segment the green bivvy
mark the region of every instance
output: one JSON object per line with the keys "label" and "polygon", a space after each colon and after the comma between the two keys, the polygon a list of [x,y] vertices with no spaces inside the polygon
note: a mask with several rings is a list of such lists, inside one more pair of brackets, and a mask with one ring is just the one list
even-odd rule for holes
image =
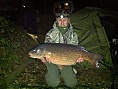
{"label": "green bivvy", "polygon": [[[98,8],[93,8],[95,9],[88,7],[85,8],[73,13],[71,16],[71,22],[74,29],[77,33],[78,35],[79,45],[80,45],[84,46],[87,50],[94,53],[98,53],[104,56],[103,63],[105,64],[100,63],[100,67],[103,68],[103,67],[107,68],[104,65],[111,67],[113,67],[112,58],[111,60],[110,46],[105,30],[105,29],[100,20],[99,16],[104,15],[100,9]],[[87,67],[91,65],[87,62],[80,63],[81,66],[83,66]]]}

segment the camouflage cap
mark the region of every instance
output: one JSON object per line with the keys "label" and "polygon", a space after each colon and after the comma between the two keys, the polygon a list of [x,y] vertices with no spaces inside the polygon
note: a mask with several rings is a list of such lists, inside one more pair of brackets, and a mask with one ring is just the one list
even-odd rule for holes
{"label": "camouflage cap", "polygon": [[71,6],[72,7],[70,2],[57,2],[54,6],[54,13],[56,17],[57,18],[61,18],[70,17],[70,15],[72,12]]}

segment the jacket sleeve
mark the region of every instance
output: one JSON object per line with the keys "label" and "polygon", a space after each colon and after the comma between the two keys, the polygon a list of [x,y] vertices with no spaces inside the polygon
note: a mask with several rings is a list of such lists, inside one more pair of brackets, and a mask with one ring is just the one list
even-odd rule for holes
{"label": "jacket sleeve", "polygon": [[48,34],[46,34],[45,39],[45,43],[52,43],[51,40],[51,36]]}
{"label": "jacket sleeve", "polygon": [[71,43],[75,45],[78,45],[78,37],[75,31],[73,34],[72,40],[71,38]]}
{"label": "jacket sleeve", "polygon": [[45,39],[45,43],[55,43],[53,42],[55,37],[54,34],[54,29],[52,29],[46,34]]}

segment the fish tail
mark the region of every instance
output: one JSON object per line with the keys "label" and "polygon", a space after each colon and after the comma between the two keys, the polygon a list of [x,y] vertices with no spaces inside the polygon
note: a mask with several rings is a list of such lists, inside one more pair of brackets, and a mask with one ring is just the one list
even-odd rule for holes
{"label": "fish tail", "polygon": [[102,61],[103,57],[102,55],[98,54],[93,54],[93,61],[92,59],[91,64],[94,66],[92,67],[99,68],[99,64],[98,66],[99,61]]}

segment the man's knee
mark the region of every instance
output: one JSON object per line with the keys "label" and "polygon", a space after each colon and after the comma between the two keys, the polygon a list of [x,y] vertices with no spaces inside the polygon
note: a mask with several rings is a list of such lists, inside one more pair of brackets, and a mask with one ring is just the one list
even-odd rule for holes
{"label": "man's knee", "polygon": [[77,81],[76,80],[74,81],[65,81],[65,85],[68,87],[73,87],[77,85]]}
{"label": "man's knee", "polygon": [[61,74],[62,78],[63,77],[65,84],[67,87],[72,87],[76,86],[77,82],[76,76],[71,66],[66,66],[62,69]]}
{"label": "man's knee", "polygon": [[59,76],[52,76],[47,74],[45,77],[46,79],[46,81],[49,87],[57,87],[59,85],[60,81]]}
{"label": "man's knee", "polygon": [[55,81],[53,79],[51,80],[46,80],[49,87],[57,87],[59,85],[60,81],[59,80]]}
{"label": "man's knee", "polygon": [[52,64],[48,64],[47,67],[48,71],[46,75],[45,74],[46,81],[49,87],[57,87],[59,85],[60,81],[60,74],[58,66]]}

